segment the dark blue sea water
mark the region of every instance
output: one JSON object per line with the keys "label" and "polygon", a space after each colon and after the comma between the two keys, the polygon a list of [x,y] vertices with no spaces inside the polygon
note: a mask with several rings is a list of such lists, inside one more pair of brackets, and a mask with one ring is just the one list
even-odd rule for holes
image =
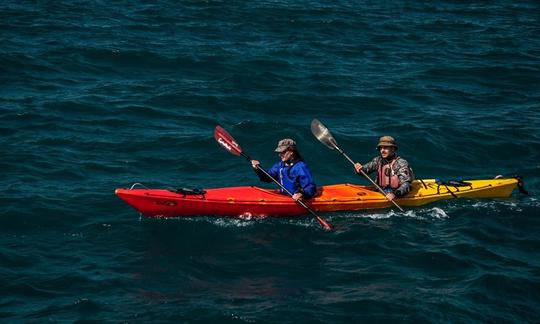
{"label": "dark blue sea water", "polygon": [[[540,315],[540,203],[537,195],[540,178],[540,13],[538,1],[432,1],[424,3],[393,1],[7,1],[0,2],[0,322],[11,322],[347,322],[537,322]],[[530,197],[515,193],[508,199],[452,200],[399,212],[388,210],[324,214],[337,230],[326,234],[311,217],[287,219],[224,219],[209,217],[182,219],[147,219],[115,197],[113,189],[139,182],[149,187],[216,187],[260,184],[246,161],[221,150],[211,135],[219,123],[237,139],[247,153],[267,166],[277,160],[273,150],[279,138],[295,138],[319,185],[348,182],[366,184],[342,157],[320,144],[310,133],[309,124],[316,117],[329,127],[341,147],[356,161],[365,162],[374,157],[377,137],[387,134],[397,138],[400,154],[412,164],[419,178],[468,179],[523,175]]]}

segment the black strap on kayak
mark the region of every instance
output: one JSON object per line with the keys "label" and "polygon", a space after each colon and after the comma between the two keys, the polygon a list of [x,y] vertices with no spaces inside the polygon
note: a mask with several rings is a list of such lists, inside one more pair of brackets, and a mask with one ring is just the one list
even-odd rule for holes
{"label": "black strap on kayak", "polygon": [[419,180],[423,185],[426,190],[428,188],[424,181],[422,180],[424,179],[419,179]]}
{"label": "black strap on kayak", "polygon": [[182,195],[184,199],[187,196],[203,196],[200,198],[204,199],[206,191],[201,189],[195,188],[181,188],[177,189],[170,189],[168,190]]}
{"label": "black strap on kayak", "polygon": [[444,181],[438,180],[435,182],[439,185],[450,186],[458,188],[459,187],[470,187],[472,190],[472,184],[469,182],[458,180],[452,180]]}
{"label": "black strap on kayak", "polygon": [[529,196],[530,194],[526,191],[524,187],[524,183],[522,177],[517,175],[513,177],[518,180],[518,182],[517,187],[520,193],[524,194]]}
{"label": "black strap on kayak", "polygon": [[[453,192],[449,189],[448,185],[444,184],[444,186],[447,190],[447,192],[451,194],[454,198],[459,198],[453,193],[455,192]],[[456,188],[457,192],[458,191],[460,190]],[[439,192],[439,189],[438,190]]]}
{"label": "black strap on kayak", "polygon": [[450,190],[449,186],[454,187],[458,193],[460,191],[459,188],[462,187],[468,187],[472,190],[472,184],[469,182],[458,180],[450,180],[446,181],[436,180],[437,188],[437,194],[441,193],[440,192],[440,188],[441,186],[445,187],[450,194],[455,198],[458,198],[456,194]]}

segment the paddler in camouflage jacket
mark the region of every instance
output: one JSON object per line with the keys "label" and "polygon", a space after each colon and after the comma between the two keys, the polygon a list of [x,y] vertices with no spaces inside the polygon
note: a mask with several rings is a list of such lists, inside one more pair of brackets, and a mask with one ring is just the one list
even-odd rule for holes
{"label": "paddler in camouflage jacket", "polygon": [[363,165],[359,163],[355,163],[355,169],[358,174],[362,171],[367,174],[377,171],[377,177],[376,182],[386,193],[387,199],[392,200],[397,197],[402,197],[411,191],[411,184],[414,179],[414,174],[407,161],[396,154],[398,148],[393,137],[389,136],[384,136],[379,139],[377,148],[381,154],[371,161]]}

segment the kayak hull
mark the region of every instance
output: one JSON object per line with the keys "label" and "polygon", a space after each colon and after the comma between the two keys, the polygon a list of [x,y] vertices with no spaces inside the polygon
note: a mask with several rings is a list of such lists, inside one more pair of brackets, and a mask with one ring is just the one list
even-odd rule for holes
{"label": "kayak hull", "polygon": [[[253,217],[281,216],[286,217],[308,214],[305,209],[293,201],[290,197],[280,194],[277,190],[265,189],[253,186],[234,187],[206,189],[204,194],[185,195],[164,189],[116,189],[115,193],[124,201],[145,216],[154,217],[181,217],[202,216]],[[500,198],[509,197],[518,184],[518,180],[513,178],[483,180],[466,180],[471,185],[462,187],[438,185],[434,179],[414,180],[411,192],[407,195],[395,200],[401,206],[419,206],[446,199],[465,198],[475,199],[488,198]],[[352,184],[338,184],[320,187],[318,195],[305,203],[316,212],[354,211],[371,209],[390,208],[394,205],[386,200],[384,196],[372,187]]]}

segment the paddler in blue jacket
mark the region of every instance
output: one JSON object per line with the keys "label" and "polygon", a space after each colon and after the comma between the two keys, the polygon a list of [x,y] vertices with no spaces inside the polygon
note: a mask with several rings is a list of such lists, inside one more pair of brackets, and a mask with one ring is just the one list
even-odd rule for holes
{"label": "paddler in blue jacket", "polygon": [[[291,139],[287,138],[279,141],[275,150],[279,155],[280,161],[267,170],[268,174],[278,181],[288,190],[293,193],[292,197],[295,201],[301,199],[311,199],[316,193],[317,189],[310,170],[299,153],[295,141]],[[260,163],[256,160],[251,160],[252,166],[262,182],[273,182],[266,175],[257,168]],[[282,194],[285,194],[282,189]]]}

